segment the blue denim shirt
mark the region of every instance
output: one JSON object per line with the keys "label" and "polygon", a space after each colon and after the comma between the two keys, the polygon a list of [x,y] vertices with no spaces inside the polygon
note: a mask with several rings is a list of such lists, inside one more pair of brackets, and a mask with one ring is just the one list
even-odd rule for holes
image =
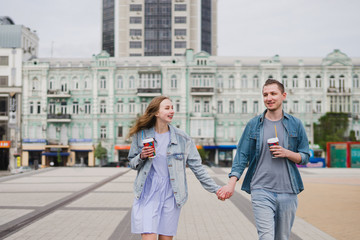
{"label": "blue denim shirt", "polygon": [[[265,110],[263,114],[257,116],[250,120],[246,127],[242,136],[237,146],[237,150],[229,177],[236,176],[239,180],[248,163],[248,169],[241,189],[251,194],[250,185],[251,181],[256,169],[258,161],[260,157],[261,150],[263,139],[263,121],[267,110]],[[284,144],[284,148],[300,154],[301,156],[301,165],[305,165],[309,160],[309,145],[305,130],[300,120],[284,112],[284,116],[282,120],[285,129]],[[299,194],[304,188],[303,183],[298,169],[295,163],[291,160],[287,160],[287,165],[290,177],[291,185],[294,193]]]}
{"label": "blue denim shirt", "polygon": [[[170,181],[174,194],[177,205],[179,207],[183,206],[187,200],[188,196],[186,173],[186,166],[188,166],[193,172],[204,188],[211,193],[216,193],[219,188],[220,188],[209,175],[202,164],[200,156],[193,141],[186,133],[181,130],[169,125],[170,133],[170,143],[167,149],[167,158]],[[130,167],[138,171],[134,184],[134,189],[135,197],[139,200],[147,177],[152,165],[153,160],[149,159],[141,160],[140,155],[143,147],[142,140],[142,134],[144,139],[145,138],[155,137],[155,131],[153,127],[139,132],[133,135],[131,147],[128,157],[130,163]],[[157,144],[155,140],[155,145]]]}

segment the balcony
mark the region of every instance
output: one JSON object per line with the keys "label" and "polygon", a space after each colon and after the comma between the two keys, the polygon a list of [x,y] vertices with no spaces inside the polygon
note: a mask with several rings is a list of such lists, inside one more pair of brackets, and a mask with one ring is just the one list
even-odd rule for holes
{"label": "balcony", "polygon": [[48,114],[47,117],[47,122],[60,122],[62,123],[67,122],[71,122],[71,115],[69,114]]}
{"label": "balcony", "polygon": [[153,97],[160,96],[161,94],[161,88],[138,88],[137,91],[137,95],[143,97]]}
{"label": "balcony", "polygon": [[48,90],[47,93],[47,97],[50,98],[69,98],[71,97],[70,92],[71,91],[65,92],[63,92],[58,89],[59,90]]}
{"label": "balcony", "polygon": [[210,96],[214,95],[214,88],[212,87],[192,87],[191,90],[190,94],[192,95],[203,96]]}

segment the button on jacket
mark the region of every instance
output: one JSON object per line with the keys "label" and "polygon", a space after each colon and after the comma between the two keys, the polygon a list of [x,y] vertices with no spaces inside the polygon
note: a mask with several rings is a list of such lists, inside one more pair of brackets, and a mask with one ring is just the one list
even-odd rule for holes
{"label": "button on jacket", "polygon": [[[263,141],[263,121],[267,110],[265,110],[263,114],[257,116],[250,120],[246,127],[242,136],[237,146],[237,151],[229,177],[236,176],[239,180],[248,163],[248,169],[241,189],[251,194],[250,185],[251,181],[256,169],[258,161],[260,157],[261,149]],[[285,129],[284,142],[284,148],[300,154],[301,156],[301,161],[300,165],[305,165],[309,160],[309,145],[305,130],[300,120],[286,113],[285,112],[282,121]],[[287,165],[290,177],[291,185],[294,193],[299,194],[304,188],[303,183],[298,169],[295,163],[291,160],[287,160]]]}
{"label": "button on jacket", "polygon": [[[170,137],[170,142],[167,148],[167,160],[170,179],[171,184],[177,205],[179,207],[183,206],[188,198],[188,194],[186,176],[186,166],[188,166],[193,172],[204,188],[211,193],[215,193],[220,188],[209,175],[201,163],[201,159],[195,145],[189,136],[181,130],[169,125]],[[152,159],[145,159],[143,160],[139,157],[143,147],[142,140],[144,138],[155,138],[155,131],[154,127],[152,128],[140,131],[132,136],[132,143],[128,158],[130,162],[129,164],[131,168],[138,171],[134,184],[134,189],[135,197],[139,199],[144,187],[146,179],[152,165]],[[157,144],[155,139],[155,145]]]}

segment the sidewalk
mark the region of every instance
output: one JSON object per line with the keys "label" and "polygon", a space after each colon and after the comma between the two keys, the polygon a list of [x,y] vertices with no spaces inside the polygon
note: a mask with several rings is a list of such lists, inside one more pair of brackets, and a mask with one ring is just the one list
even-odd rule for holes
{"label": "sidewalk", "polygon": [[[0,239],[30,239],[38,240],[53,239],[83,239],[138,240],[142,237],[130,233],[130,217],[133,198],[132,186],[137,172],[126,168],[53,168],[48,171],[40,171],[34,174],[0,177],[0,232],[9,231],[5,238],[0,235]],[[299,207],[293,229],[291,239],[311,239],[315,240],[338,239],[359,239],[360,232],[356,226],[360,221],[360,169],[301,169],[305,185],[305,191],[299,195]],[[240,190],[241,183],[237,184],[236,191],[232,198],[224,202],[217,199],[216,195],[210,193],[203,189],[191,171],[187,169],[189,193],[189,199],[183,208],[181,213],[177,235],[173,240],[217,240],[242,239],[247,240],[258,239],[251,208],[250,195]],[[211,175],[219,185],[227,183],[229,168],[207,168]]]}

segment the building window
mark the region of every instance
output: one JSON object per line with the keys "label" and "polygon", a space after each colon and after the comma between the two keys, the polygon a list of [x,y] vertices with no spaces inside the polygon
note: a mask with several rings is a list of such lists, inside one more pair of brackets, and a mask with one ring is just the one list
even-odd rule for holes
{"label": "building window", "polygon": [[67,114],[67,103],[65,102],[61,102],[61,114]]}
{"label": "building window", "polygon": [[175,4],[174,6],[174,10],[177,11],[186,11],[186,4]]}
{"label": "building window", "polygon": [[130,43],[130,48],[135,49],[143,48],[142,47],[142,42],[140,41],[130,41],[129,45]]}
{"label": "building window", "polygon": [[283,101],[283,109],[286,113],[288,110],[288,106],[287,101]]}
{"label": "building window", "polygon": [[259,79],[257,75],[256,74],[253,78],[253,88],[259,88]]}
{"label": "building window", "polygon": [[79,112],[79,103],[76,101],[74,101],[73,104],[73,114],[78,114]]}
{"label": "building window", "polygon": [[129,113],[135,113],[135,102],[129,102]]}
{"label": "building window", "polygon": [[335,78],[332,74],[332,76],[330,76],[329,83],[329,87],[331,88],[335,88]]}
{"label": "building window", "polygon": [[247,101],[243,101],[242,104],[242,113],[245,114],[247,113]]}
{"label": "building window", "polygon": [[142,36],[142,30],[140,29],[130,29],[130,36]]}
{"label": "building window", "polygon": [[144,74],[140,74],[140,84],[141,88],[161,88],[161,84],[160,79],[161,81],[161,75],[158,73],[142,73]]}
{"label": "building window", "polygon": [[0,86],[8,86],[8,76],[0,76]]}
{"label": "building window", "polygon": [[34,103],[32,102],[30,102],[30,110],[29,108],[30,114],[32,114],[34,113]]}
{"label": "building window", "polygon": [[130,17],[130,24],[141,24],[142,22],[142,17]]}
{"label": "building window", "polygon": [[223,113],[223,102],[222,101],[218,101],[217,104],[217,113]]}
{"label": "building window", "polygon": [[142,4],[130,4],[130,11],[142,11]]}
{"label": "building window", "polygon": [[88,100],[87,103],[86,101],[84,105],[85,109],[85,114],[91,114],[91,104]]}
{"label": "building window", "polygon": [[133,76],[130,76],[129,81],[129,87],[130,89],[134,89],[135,87],[135,80]]}
{"label": "building window", "polygon": [[309,75],[308,74],[305,78],[305,88],[311,88],[311,80]]}
{"label": "building window", "polygon": [[41,102],[37,102],[37,113],[40,114],[41,112]]}
{"label": "building window", "polygon": [[359,114],[358,113],[360,112],[359,109],[359,101],[354,101],[353,104],[353,113]]}
{"label": "building window", "polygon": [[53,90],[55,86],[54,85],[54,80],[52,77],[49,81],[49,90]]}
{"label": "building window", "polygon": [[40,90],[40,83],[38,79],[37,78],[33,78],[32,83],[32,90]]}
{"label": "building window", "polygon": [[175,17],[174,21],[176,22],[174,23],[181,24],[186,24],[186,17],[182,17],[178,16],[179,17]]}
{"label": "building window", "polygon": [[312,102],[310,101],[306,101],[306,106],[305,104],[306,112],[307,113],[312,113]]}
{"label": "building window", "polygon": [[259,109],[259,106],[258,101],[254,101],[253,104],[253,113],[258,113]]}
{"label": "building window", "polygon": [[321,101],[317,101],[316,104],[316,113],[321,113],[321,109],[322,111],[321,106]]}
{"label": "building window", "polygon": [[100,113],[106,113],[106,104],[105,100],[102,100],[100,103]]}
{"label": "building window", "polygon": [[194,112],[198,113],[199,111],[200,113],[200,100],[195,100],[194,107]]}
{"label": "building window", "polygon": [[217,82],[217,87],[221,89],[224,87],[223,77],[220,75],[219,77],[218,75]]}
{"label": "building window", "polygon": [[106,126],[101,126],[100,131],[100,138],[102,139],[106,139],[107,136],[105,135],[107,135]]}
{"label": "building window", "polygon": [[8,66],[9,64],[9,57],[7,56],[0,56],[0,66]]}
{"label": "building window", "polygon": [[124,88],[124,84],[122,76],[118,76],[117,79],[117,89],[123,89]]}
{"label": "building window", "polygon": [[358,75],[355,75],[353,78],[353,87],[355,88],[359,88],[359,80]]}
{"label": "building window", "polygon": [[55,103],[54,102],[50,102],[49,105],[49,114],[55,114]]}
{"label": "building window", "polygon": [[176,112],[180,112],[180,101],[178,100],[176,100]]}
{"label": "building window", "polygon": [[175,34],[174,32],[175,36],[186,36],[186,29],[175,29]]}
{"label": "building window", "polygon": [[87,76],[84,81],[84,89],[88,89],[90,87],[89,84],[89,79]]}
{"label": "building window", "polygon": [[204,113],[209,113],[210,109],[210,105],[209,101],[204,101]]}
{"label": "building window", "polygon": [[118,136],[119,138],[123,137],[123,127],[122,126],[118,126]]}
{"label": "building window", "polygon": [[144,102],[142,103],[141,104],[141,113],[143,114],[146,110],[148,106],[148,103]]}
{"label": "building window", "polygon": [[175,46],[173,47],[178,48],[186,48],[186,41],[175,41],[174,45],[175,43]]}
{"label": "building window", "polygon": [[339,78],[339,87],[340,93],[341,91],[344,92],[345,90],[345,79],[344,75],[341,75]]}
{"label": "building window", "polygon": [[299,102],[298,101],[294,101],[293,104],[293,111],[294,113],[298,113],[299,111]]}
{"label": "building window", "polygon": [[100,89],[106,89],[106,78],[103,76],[101,76],[100,81]]}
{"label": "building window", "polygon": [[248,88],[248,84],[247,77],[246,75],[243,75],[241,81],[241,88]]}
{"label": "building window", "polygon": [[321,76],[318,75],[316,78],[316,88],[321,88]]}
{"label": "building window", "polygon": [[235,88],[235,80],[233,75],[232,74],[229,78],[229,88],[231,89]]}
{"label": "building window", "polygon": [[288,86],[288,79],[286,75],[285,74],[282,78],[282,83],[286,89]]}
{"label": "building window", "polygon": [[292,81],[293,82],[292,86],[293,88],[297,88],[298,86],[298,79],[297,75],[294,75]]}
{"label": "building window", "polygon": [[235,106],[234,101],[230,101],[229,104],[229,113],[233,114],[235,110]]}
{"label": "building window", "polygon": [[117,103],[117,113],[124,113],[124,105],[122,101],[123,100],[119,100]]}
{"label": "building window", "polygon": [[171,78],[171,88],[176,89],[177,87],[177,79],[176,75],[172,75]]}

